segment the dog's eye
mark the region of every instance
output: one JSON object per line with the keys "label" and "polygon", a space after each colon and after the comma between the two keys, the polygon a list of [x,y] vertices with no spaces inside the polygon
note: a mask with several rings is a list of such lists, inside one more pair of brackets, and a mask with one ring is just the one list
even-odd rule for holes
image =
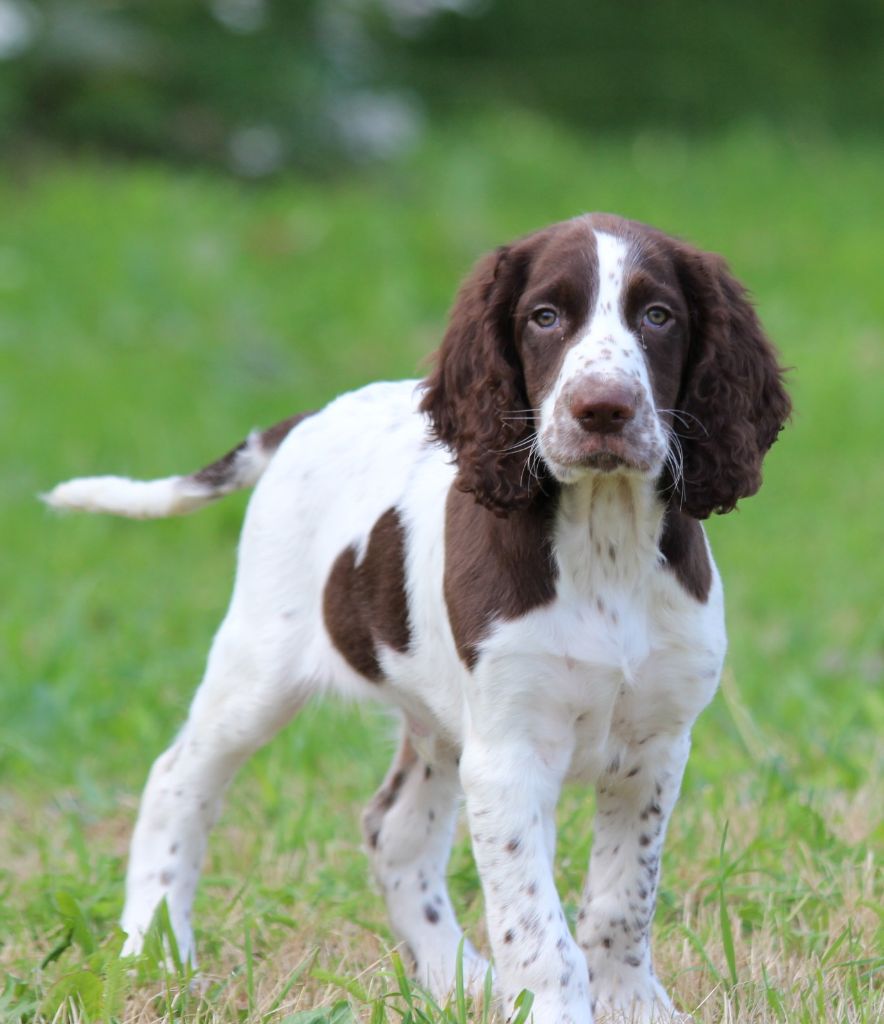
{"label": "dog's eye", "polygon": [[670,320],[670,313],[664,307],[658,306],[651,306],[645,313],[644,318],[646,322],[653,326],[658,327],[662,326]]}
{"label": "dog's eye", "polygon": [[559,319],[557,312],[553,309],[549,307],[543,307],[534,311],[531,318],[539,327],[547,329],[553,327],[558,323]]}

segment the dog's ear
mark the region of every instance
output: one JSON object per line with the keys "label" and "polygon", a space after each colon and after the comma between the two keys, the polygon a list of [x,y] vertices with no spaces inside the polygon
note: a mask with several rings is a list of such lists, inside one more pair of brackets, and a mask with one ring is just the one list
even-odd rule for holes
{"label": "dog's ear", "polygon": [[761,485],[761,462],[790,415],[791,403],[783,385],[783,373],[774,348],[765,335],[743,287],[734,279],[722,258],[682,246],[679,263],[682,284],[691,310],[691,346],[677,406],[683,414],[676,424],[683,451],[683,488],[677,488],[674,498],[689,515],[699,519],[732,510],[739,499],[754,494]]}
{"label": "dog's ear", "polygon": [[526,414],[529,405],[520,358],[515,345],[513,315],[526,278],[530,257],[530,243],[500,248],[482,258],[462,286],[455,301],[434,370],[426,380],[421,409],[429,416],[433,437],[452,448],[458,470],[457,487],[474,495],[477,501],[501,516],[528,505],[538,492],[542,482],[528,470],[533,424]]}

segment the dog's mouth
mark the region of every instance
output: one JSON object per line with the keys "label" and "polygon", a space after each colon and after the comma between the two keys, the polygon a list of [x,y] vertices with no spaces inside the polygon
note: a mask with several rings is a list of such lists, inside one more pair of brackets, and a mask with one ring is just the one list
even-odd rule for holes
{"label": "dog's mouth", "polygon": [[648,473],[652,469],[651,460],[643,445],[638,445],[624,436],[588,435],[581,444],[575,446],[567,461],[576,468],[606,473],[621,471]]}
{"label": "dog's mouth", "polygon": [[591,454],[581,461],[582,466],[603,472],[612,472],[620,468],[639,469],[637,465],[619,454],[608,450],[601,450]]}
{"label": "dog's mouth", "polygon": [[612,474],[617,472],[650,475],[655,471],[652,457],[636,451],[633,445],[609,439],[601,443],[594,441],[577,449],[547,459],[554,474],[562,483],[572,482],[589,473]]}

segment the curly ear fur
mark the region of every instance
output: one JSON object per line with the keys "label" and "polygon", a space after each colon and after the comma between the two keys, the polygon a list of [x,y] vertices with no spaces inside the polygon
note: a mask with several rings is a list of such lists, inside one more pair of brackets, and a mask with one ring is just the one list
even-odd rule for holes
{"label": "curly ear fur", "polygon": [[436,357],[436,367],[426,380],[421,410],[430,416],[434,437],[452,448],[458,468],[457,487],[473,494],[478,502],[501,516],[528,505],[539,491],[542,482],[526,466],[534,426],[530,419],[515,418],[512,414],[525,412],[529,405],[519,356],[514,343],[512,316],[527,273],[528,252],[515,246],[500,248],[482,258],[462,286],[454,304],[446,333]]}
{"label": "curly ear fur", "polygon": [[682,284],[691,306],[692,324],[691,348],[677,407],[687,415],[677,425],[683,449],[683,511],[698,519],[733,510],[738,500],[756,493],[761,484],[761,462],[790,415],[791,404],[782,382],[783,371],[778,362],[777,353],[765,335],[743,288],[732,276],[722,258],[685,248],[681,262]]}

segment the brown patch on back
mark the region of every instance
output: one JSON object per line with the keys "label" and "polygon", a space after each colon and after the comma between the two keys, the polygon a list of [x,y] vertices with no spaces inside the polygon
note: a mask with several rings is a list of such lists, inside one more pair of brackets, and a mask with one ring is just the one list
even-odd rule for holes
{"label": "brown patch on back", "polygon": [[527,508],[511,512],[505,520],[479,505],[472,496],[452,486],[447,499],[445,538],[444,596],[458,654],[468,668],[473,668],[478,658],[478,648],[494,621],[516,618],[554,599],[557,572],[553,556],[552,524],[555,500],[551,498],[536,502]]}
{"label": "brown patch on back", "polygon": [[378,519],[370,533],[364,558],[357,564],[357,549],[352,545],[340,553],[332,567],[323,593],[323,613],[326,627],[336,648],[357,672],[374,681],[381,681],[382,672],[377,652],[377,644],[385,644],[400,652],[406,652],[411,642],[405,582],[405,535],[396,508],[391,508]]}
{"label": "brown patch on back", "polygon": [[666,513],[660,549],[666,559],[667,567],[672,570],[682,587],[692,596],[704,604],[708,598],[712,577],[712,571],[701,527],[698,521],[670,506]]}

